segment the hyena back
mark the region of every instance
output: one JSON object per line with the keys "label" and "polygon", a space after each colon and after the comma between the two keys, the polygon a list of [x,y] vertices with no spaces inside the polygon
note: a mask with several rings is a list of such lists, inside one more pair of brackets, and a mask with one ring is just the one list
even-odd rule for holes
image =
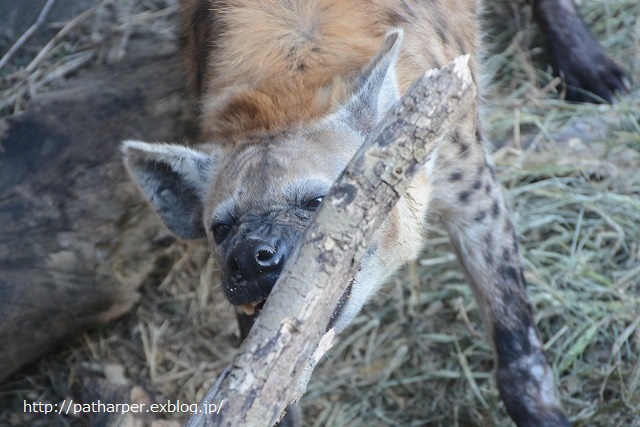
{"label": "hyena back", "polygon": [[[206,238],[222,269],[222,287],[229,301],[251,315],[269,293],[298,238],[331,185],[377,122],[412,82],[429,69],[442,66],[461,54],[471,54],[470,64],[475,81],[478,75],[476,1],[337,0],[188,0],[183,2],[184,40],[190,84],[200,97],[202,139],[209,145],[207,152],[174,145],[157,145],[128,140],[124,147],[128,169],[169,229],[182,239]],[[422,170],[375,236],[358,272],[335,311],[331,325],[341,332],[380,285],[404,264],[418,256],[424,244],[427,221],[439,216],[448,232],[477,300],[495,352],[497,385],[509,413],[519,426],[568,426],[557,395],[552,373],[544,356],[525,289],[516,234],[495,173],[483,146],[481,125],[475,108],[452,130],[450,140],[439,150],[435,167]]]}

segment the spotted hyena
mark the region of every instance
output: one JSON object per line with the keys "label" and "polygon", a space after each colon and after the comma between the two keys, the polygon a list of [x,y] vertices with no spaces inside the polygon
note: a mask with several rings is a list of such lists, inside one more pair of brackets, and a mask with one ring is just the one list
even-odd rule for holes
{"label": "spotted hyena", "polygon": [[[222,287],[229,301],[243,310],[244,325],[267,297],[295,244],[331,185],[375,125],[411,83],[429,69],[440,67],[462,54],[470,54],[470,66],[474,80],[479,74],[477,0],[184,0],[182,6],[184,25],[184,48],[190,84],[200,98],[202,139],[208,149],[198,150],[182,146],[128,141],[124,144],[127,167],[168,228],[183,239],[205,239],[222,268]],[[483,129],[475,107],[451,131],[449,141],[439,150],[436,167],[422,170],[377,232],[357,274],[334,313],[332,324],[338,332],[343,330],[382,283],[407,262],[416,258],[424,245],[427,219],[439,217],[449,234],[459,260],[478,301],[495,355],[497,383],[509,414],[519,426],[568,426],[555,388],[553,376],[544,355],[525,288],[516,233],[491,161],[483,146]],[[545,13],[547,5],[572,6],[569,0],[537,0],[536,10],[549,29],[561,33],[558,19]],[[614,83],[593,85],[606,100],[622,76],[611,61],[600,80]],[[579,35],[587,31],[573,8],[575,30]],[[573,66],[560,63],[558,70],[570,81]],[[550,42],[561,51],[571,48],[554,39]]]}

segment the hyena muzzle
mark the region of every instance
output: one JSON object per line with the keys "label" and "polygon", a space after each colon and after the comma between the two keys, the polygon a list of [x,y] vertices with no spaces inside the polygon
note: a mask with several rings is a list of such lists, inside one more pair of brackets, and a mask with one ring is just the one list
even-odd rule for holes
{"label": "hyena muzzle", "polygon": [[[476,0],[423,1],[413,0],[183,0],[183,46],[191,85],[200,98],[202,138],[207,149],[129,141],[124,144],[127,167],[167,227],[181,239],[206,239],[222,270],[222,286],[227,299],[247,313],[240,316],[246,333],[247,315],[254,315],[268,295],[290,253],[324,195],[371,130],[410,84],[428,69],[442,66],[461,54],[471,54],[470,64],[475,81],[478,74]],[[438,152],[435,167],[422,170],[375,236],[331,321],[338,332],[346,327],[372,293],[401,266],[418,256],[423,246],[427,221],[438,217],[450,235],[455,251],[476,297],[495,353],[497,385],[510,415],[519,426],[567,426],[550,367],[546,361],[526,293],[516,233],[492,165],[484,149],[482,128],[476,107],[452,131],[448,141]]]}

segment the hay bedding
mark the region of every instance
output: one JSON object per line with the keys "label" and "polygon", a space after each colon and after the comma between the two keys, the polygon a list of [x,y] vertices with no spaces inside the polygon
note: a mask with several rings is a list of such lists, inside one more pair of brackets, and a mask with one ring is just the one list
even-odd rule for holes
{"label": "hay bedding", "polygon": [[[640,426],[640,93],[637,88],[614,106],[572,105],[556,100],[551,79],[542,65],[535,31],[521,18],[522,25],[489,34],[500,52],[487,60],[496,80],[487,99],[487,122],[492,140],[498,148],[494,154],[520,231],[530,295],[549,358],[558,378],[564,405],[577,426]],[[414,426],[481,426],[510,425],[491,376],[492,357],[481,326],[475,303],[444,235],[435,226],[425,255],[414,265],[406,267],[364,311],[317,370],[302,403],[306,425]],[[23,414],[23,400],[58,403],[70,395],[70,386],[91,377],[106,378],[109,383],[135,383],[152,392],[156,401],[197,402],[230,359],[238,342],[234,316],[213,278],[216,266],[208,260],[206,250],[198,244],[176,243],[168,248],[157,270],[142,283],[142,302],[128,316],[80,337],[57,353],[38,362],[0,387],[0,425],[85,425],[87,417]],[[162,44],[170,52],[177,15],[177,1],[122,0],[85,2],[92,9],[53,27],[63,35],[26,45],[1,70],[0,107],[5,115],[27,108],[29,99],[87,65],[115,61]],[[584,0],[581,9],[610,53],[623,64],[637,83],[640,67],[640,4],[634,0]],[[166,420],[184,421],[184,414],[171,414]]]}

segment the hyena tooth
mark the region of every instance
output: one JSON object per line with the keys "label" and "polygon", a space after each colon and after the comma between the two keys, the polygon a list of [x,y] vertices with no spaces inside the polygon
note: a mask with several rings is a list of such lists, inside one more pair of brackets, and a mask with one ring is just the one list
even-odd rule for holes
{"label": "hyena tooth", "polygon": [[254,314],[255,312],[255,305],[257,305],[257,303],[252,303],[250,304],[246,304],[242,305],[243,310],[245,314],[250,316]]}

